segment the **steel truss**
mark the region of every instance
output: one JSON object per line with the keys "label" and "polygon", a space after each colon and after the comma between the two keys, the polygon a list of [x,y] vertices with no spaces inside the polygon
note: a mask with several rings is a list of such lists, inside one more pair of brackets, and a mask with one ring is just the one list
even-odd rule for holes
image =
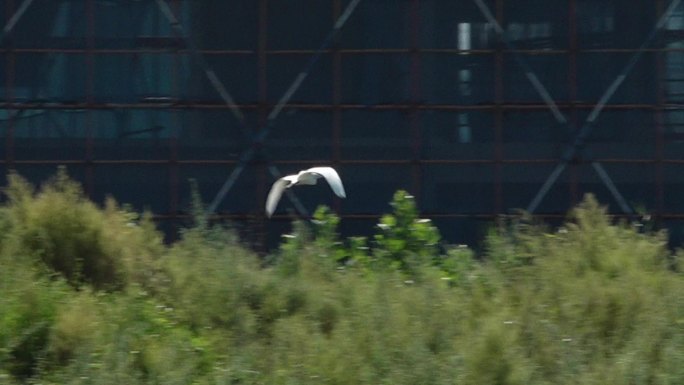
{"label": "steel truss", "polygon": [[[576,135],[566,147],[559,159],[516,160],[503,158],[497,149],[494,159],[444,159],[432,160],[422,159],[416,150],[412,159],[366,160],[341,160],[338,148],[333,158],[336,164],[402,164],[412,166],[417,174],[422,164],[512,164],[539,163],[556,165],[527,206],[529,212],[534,213],[559,178],[586,144],[603,110],[639,109],[654,110],[658,113],[671,108],[683,108],[682,104],[608,104],[644,53],[653,52],[682,51],[678,48],[648,48],[682,0],[672,0],[662,12],[651,32],[637,49],[584,49],[580,52],[619,52],[633,54],[622,69],[606,89],[596,104],[557,103],[522,55],[529,53],[556,55],[571,51],[560,49],[545,51],[518,49],[511,43],[500,23],[483,0],[473,0],[487,22],[491,24],[505,47],[500,50],[471,50],[468,54],[512,54],[516,64],[522,68],[527,79],[543,101],[529,104],[503,103],[500,93],[496,103],[479,105],[429,105],[417,103],[367,105],[341,103],[338,94],[331,104],[313,104],[291,103],[292,98],[298,91],[322,55],[331,53],[339,66],[340,55],[350,55],[374,53],[407,54],[411,56],[411,96],[418,100],[419,89],[415,75],[421,53],[455,54],[461,51],[452,49],[421,49],[416,39],[417,32],[412,30],[411,49],[337,49],[332,47],[337,35],[361,1],[350,0],[319,48],[314,50],[259,50],[259,55],[311,55],[309,60],[265,117],[265,122],[257,127],[250,127],[243,116],[244,111],[261,109],[259,104],[236,103],[230,92],[206,60],[207,55],[237,54],[252,55],[258,52],[253,50],[202,50],[189,35],[174,13],[168,0],[155,0],[158,10],[167,20],[177,38],[185,45],[173,52],[190,54],[223,103],[188,103],[173,101],[166,103],[101,103],[93,101],[92,82],[94,75],[92,67],[88,70],[89,100],[83,103],[33,102],[14,102],[10,94],[7,102],[0,104],[0,109],[12,110],[7,123],[10,130],[25,111],[35,109],[49,111],[64,109],[157,109],[180,110],[189,109],[228,110],[239,124],[243,135],[250,143],[236,160],[149,160],[141,159],[115,160],[95,159],[89,154],[86,161],[42,160],[15,160],[12,153],[12,134],[8,135],[6,157],[0,163],[9,167],[18,164],[86,163],[88,168],[95,164],[218,164],[231,166],[232,170],[206,210],[206,215],[216,219],[245,217],[240,214],[216,213],[218,207],[257,155],[265,160],[267,172],[275,179],[282,175],[277,165],[298,163],[315,164],[321,161],[271,161],[262,145],[273,130],[282,111],[287,109],[322,110],[338,114],[345,110],[401,110],[409,112],[416,138],[420,139],[420,131],[413,114],[422,111],[468,111],[549,110],[558,124],[569,127]],[[13,62],[15,53],[62,53],[87,54],[91,61],[96,53],[120,54],[168,52],[168,49],[95,49],[91,41],[86,48],[17,48],[12,46],[12,33],[34,1],[22,0],[20,4],[7,20],[0,34],[0,52],[8,55],[8,62]],[[617,203],[624,216],[629,216],[634,212],[602,165],[613,162],[680,164],[684,161],[676,159],[664,159],[589,159],[591,167]],[[588,116],[579,129],[565,113],[566,109],[589,110]],[[292,190],[287,190],[288,197],[299,214],[306,218],[309,214]],[[440,218],[484,217],[492,218],[495,214],[447,214],[433,213],[431,217]],[[157,218],[182,218],[172,209],[172,214],[156,215]],[[339,119],[333,119],[334,130],[338,140],[340,128]],[[370,214],[347,214],[351,218],[375,218]],[[40,101],[41,88],[34,88],[35,97]],[[676,214],[664,214],[663,217],[682,219]],[[495,180],[496,188],[500,190],[501,180]],[[333,71],[335,77],[339,77],[339,67]],[[554,217],[549,214],[534,214],[543,217]],[[339,94],[339,85],[332,88]],[[21,0],[6,0],[12,4]],[[410,28],[416,29],[416,21]],[[13,76],[8,72],[7,80]],[[499,137],[496,145],[501,146]]]}
{"label": "steel truss", "polygon": [[[295,78],[268,115],[265,126],[259,129],[256,134],[251,139],[251,144],[249,148],[244,151],[240,157],[239,163],[227,179],[207,209],[207,214],[212,214],[233,186],[242,172],[258,150],[260,146],[275,126],[276,120],[283,108],[296,92],[308,76],[310,71],[324,52],[332,43],[339,32],[353,12],[361,0],[351,0],[344,12],[338,18],[332,29],[319,48]],[[301,215],[308,217],[308,213],[301,203],[296,198],[296,194],[289,188],[286,192]],[[274,178],[280,178],[281,174],[276,167],[271,164],[267,168]],[[157,0],[161,2],[164,0]]]}
{"label": "steel truss", "polygon": [[[576,135],[573,141],[565,150],[558,164],[548,177],[528,206],[526,211],[533,213],[561,174],[585,144],[588,137],[594,127],[595,122],[608,102],[618,89],[657,34],[664,26],[667,21],[682,0],[673,0],[639,48],[633,55],[622,70],[605,91],[588,116],[585,122]],[[489,23],[491,23],[502,41],[514,54],[517,64],[521,66],[530,82],[548,106],[557,122],[570,128],[575,129],[561,112],[547,90],[532,69],[515,49],[507,37],[504,30],[492,14],[488,6],[481,0],[473,0]],[[630,214],[634,212],[617,188],[601,164],[594,160],[591,165],[625,214]]]}
{"label": "steel truss", "polygon": [[[165,0],[156,0],[157,6],[169,23],[177,37],[184,41],[188,49],[215,90],[219,95],[240,125],[246,138],[251,141],[250,147],[243,151],[238,163],[206,210],[206,215],[212,215],[235,183],[242,172],[258,151],[265,152],[260,146],[274,127],[277,119],[283,109],[302,84],[317,61],[332,43],[361,0],[351,0],[344,12],[338,18],[331,31],[303,69],[296,77],[277,103],[267,117],[267,123],[253,134],[245,121],[244,116],[226,87],[209,65],[200,49],[188,35],[168,4]],[[34,0],[25,0],[13,15],[7,22],[0,37],[0,47],[9,37],[13,29]],[[303,217],[308,217],[309,213],[292,190],[287,190],[286,194],[297,210]],[[269,173],[275,178],[279,178],[283,175],[276,166],[267,160]],[[25,109],[18,109],[10,120],[15,118]]]}

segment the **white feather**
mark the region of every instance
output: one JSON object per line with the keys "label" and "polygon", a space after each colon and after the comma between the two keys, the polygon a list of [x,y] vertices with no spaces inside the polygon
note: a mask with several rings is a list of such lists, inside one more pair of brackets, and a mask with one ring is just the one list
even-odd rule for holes
{"label": "white feather", "polygon": [[345,198],[346,196],[344,188],[341,180],[336,170],[330,167],[314,167],[302,172],[307,173],[316,174],[320,177],[321,175],[327,182],[330,186],[333,191],[338,197]]}
{"label": "white feather", "polygon": [[268,195],[266,203],[266,212],[268,217],[271,217],[281,197],[284,190],[290,183],[290,182],[280,177],[273,185]]}
{"label": "white feather", "polygon": [[312,185],[316,184],[317,180],[322,177],[327,181],[333,191],[338,197],[345,198],[346,194],[341,180],[337,172],[332,167],[314,167],[309,169],[300,171],[299,173],[285,176],[277,180],[273,185],[268,195],[266,203],[266,213],[269,218],[272,215],[285,189],[299,184]]}

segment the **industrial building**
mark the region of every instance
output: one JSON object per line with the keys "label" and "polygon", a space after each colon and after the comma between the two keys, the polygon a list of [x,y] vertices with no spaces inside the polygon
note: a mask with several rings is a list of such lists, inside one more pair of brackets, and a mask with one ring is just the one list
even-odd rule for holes
{"label": "industrial building", "polygon": [[[589,191],[615,215],[629,218],[649,214],[657,225],[670,230],[673,246],[684,241],[684,6],[680,0],[212,0],[3,0],[0,12],[0,128],[0,173],[13,169],[36,183],[47,178],[62,163],[96,202],[109,195],[140,210],[149,209],[170,238],[190,217],[190,178],[195,179],[214,221],[234,222],[254,244],[272,244],[289,229],[292,218],[309,216],[319,203],[328,205],[342,217],[341,230],[345,235],[369,235],[397,188],[413,193],[423,217],[432,219],[448,242],[475,244],[496,218],[522,208],[547,221],[557,221]],[[339,171],[349,196],[341,201],[324,185],[298,188],[282,200],[273,218],[265,218],[264,199],[276,177],[315,165],[331,165]]]}

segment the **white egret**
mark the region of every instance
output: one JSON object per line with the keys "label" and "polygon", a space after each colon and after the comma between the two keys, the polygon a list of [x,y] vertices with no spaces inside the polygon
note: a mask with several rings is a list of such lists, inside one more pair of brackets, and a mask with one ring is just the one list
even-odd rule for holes
{"label": "white egret", "polygon": [[281,197],[284,190],[296,185],[315,185],[318,179],[322,177],[327,181],[333,191],[338,197],[345,198],[346,196],[342,182],[337,172],[332,167],[314,167],[306,170],[303,170],[296,174],[284,176],[277,180],[273,185],[268,195],[266,203],[266,212],[268,217],[271,217]]}

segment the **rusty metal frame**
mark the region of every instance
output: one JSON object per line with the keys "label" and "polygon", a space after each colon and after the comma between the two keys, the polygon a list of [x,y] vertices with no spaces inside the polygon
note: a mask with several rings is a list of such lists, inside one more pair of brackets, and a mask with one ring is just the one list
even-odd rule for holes
{"label": "rusty metal frame", "polygon": [[[562,172],[572,160],[580,149],[584,146],[587,139],[594,127],[594,123],[606,105],[634,67],[637,62],[645,51],[644,50],[653,40],[682,0],[672,0],[665,12],[661,15],[657,23],[643,42],[640,47],[632,56],[614,80],[604,92],[596,105],[592,110],[572,142],[566,149],[557,166],[547,178],[538,192],[528,206],[527,211],[533,213]],[[612,194],[624,212],[631,215],[634,211],[631,209],[601,166],[596,162],[592,162],[592,165],[603,182]]]}
{"label": "rusty metal frame", "polygon": [[[169,153],[168,171],[169,173],[169,214],[173,217],[177,217],[179,213],[180,190],[179,173],[179,148],[178,137],[181,131],[181,112],[177,110],[171,110],[173,124],[172,133],[168,139]],[[177,51],[173,56],[173,62],[171,66],[171,94],[175,97],[180,97],[181,91],[179,81],[179,75],[181,59],[180,55]],[[179,0],[172,0],[171,8],[178,14],[181,6]],[[176,234],[171,234],[172,239],[175,240]]]}
{"label": "rusty metal frame", "polygon": [[[407,111],[414,109],[421,111],[495,111],[499,109],[517,111],[537,111],[549,109],[547,105],[536,103],[504,103],[494,103],[471,105],[439,104],[417,104],[407,103],[366,105],[362,104],[336,103],[330,104],[287,103],[283,106],[283,110],[331,111],[335,109],[346,110],[385,111]],[[115,109],[119,110],[132,109],[140,110],[149,109],[178,110],[226,110],[227,106],[223,104],[201,102],[171,101],[162,103],[96,102],[89,103],[83,102],[70,103],[56,102],[28,101],[26,102],[0,102],[0,109],[53,110],[95,109],[102,110]],[[620,104],[607,104],[603,106],[603,110],[661,110],[684,109],[684,103],[643,104],[639,103],[622,103]],[[582,103],[560,102],[556,104],[562,109],[589,110],[595,108],[595,104],[589,103]],[[258,110],[259,105],[254,103],[237,104],[240,109],[247,110]]]}
{"label": "rusty metal frame", "polygon": [[[345,55],[389,54],[393,55],[414,53],[423,54],[438,54],[449,55],[463,53],[461,49],[451,48],[419,48],[415,49],[403,48],[328,48],[321,52],[325,54],[339,53]],[[166,47],[155,48],[151,47],[137,48],[96,48],[91,51],[96,54],[120,55],[141,54],[165,54],[171,52],[176,52],[180,54],[192,54],[191,49],[175,46],[170,48]],[[490,49],[474,49],[468,50],[468,55],[493,55],[499,52],[506,54],[525,54],[551,56],[565,56],[571,53],[569,49],[522,49],[514,48]],[[575,52],[582,53],[634,53],[642,51],[647,53],[666,52],[684,52],[684,48],[646,48],[642,50],[635,48],[581,48],[577,47]],[[79,55],[85,53],[89,50],[83,48],[17,47],[11,50],[17,53],[58,53]],[[207,56],[220,56],[224,55],[245,56],[252,56],[258,54],[258,50],[214,49],[198,49],[197,52]],[[298,55],[309,56],[315,54],[317,50],[305,49],[267,49],[262,53],[268,56],[283,56]],[[6,53],[10,49],[0,46],[0,53]],[[60,42],[60,38],[52,38],[56,42]],[[67,39],[63,40],[68,44],[73,43]]]}
{"label": "rusty metal frame", "polygon": [[[351,0],[348,4],[343,13],[339,16],[332,29],[324,40],[320,47],[295,78],[287,89],[267,116],[265,125],[253,136],[251,146],[244,151],[240,157],[239,163],[226,180],[207,209],[207,215],[212,214],[236,182],[242,172],[250,161],[273,128],[280,113],[304,81],[308,76],[311,69],[316,63],[323,53],[333,42],[339,32],[353,12],[361,0]],[[294,194],[291,190],[287,190],[288,196],[303,215],[308,216],[305,211],[302,211],[303,205],[295,203]],[[280,178],[280,173],[274,173],[275,167],[269,167],[269,170],[275,178]]]}
{"label": "rusty metal frame", "polygon": [[[14,133],[16,116],[19,112],[11,114],[7,122],[7,131],[5,141],[5,161],[9,168],[13,168],[14,154]],[[7,55],[6,59],[7,63],[7,70],[4,81],[7,92],[7,100],[12,102],[14,99],[14,75],[16,61],[15,54],[10,51]],[[13,9],[14,4],[14,0],[7,0],[6,7],[8,12]],[[2,40],[4,42],[7,34],[5,33]],[[6,25],[5,29],[8,29],[9,21]]]}
{"label": "rusty metal frame", "polygon": [[[15,54],[16,50],[7,46],[9,39],[14,29],[19,21],[27,11],[33,0],[24,0],[8,20],[4,27],[0,36],[0,46],[3,52],[8,55],[7,89],[10,90],[9,102],[4,109],[10,110],[12,105],[13,77],[14,79],[16,61]],[[6,147],[6,154],[10,168],[12,165],[14,147],[14,135],[16,127],[15,122],[28,108],[14,108],[8,120],[8,131]],[[32,99],[38,98],[42,99],[43,89],[39,82],[39,86],[32,89]],[[36,78],[40,80],[45,76],[45,72],[49,70],[51,63],[47,62],[41,69],[39,74]],[[12,10],[15,2],[11,0],[6,5],[8,10]],[[65,134],[63,128],[57,125],[53,119],[53,122],[57,127],[61,134]],[[49,116],[52,110],[47,110]]]}
{"label": "rusty metal frame", "polygon": [[[565,150],[560,161],[542,185],[538,192],[527,207],[528,212],[533,213],[561,174],[572,160],[578,151],[584,144],[593,127],[594,123],[607,103],[617,90],[655,36],[662,27],[681,0],[673,0],[668,8],[658,21],[656,25],[648,36],[615,79],[606,90],[590,113],[584,124],[580,129],[572,143]],[[560,111],[557,105],[532,69],[517,52],[514,56],[517,63],[525,72],[526,76],[532,85],[548,106],[557,122],[574,128]],[[594,160],[592,166],[601,180],[608,189],[625,214],[632,214],[633,211],[615,185],[603,167]],[[513,46],[506,36],[505,32],[486,4],[481,0],[473,0],[489,23],[493,26],[502,41],[509,49],[513,50]]]}
{"label": "rusty metal frame", "polygon": [[[92,50],[95,48],[95,7],[94,0],[86,0],[84,3],[86,19],[86,96],[86,105],[90,106],[94,103],[95,97],[95,55]],[[92,109],[86,109],[86,128],[85,151],[86,166],[85,177],[85,191],[88,196],[92,198],[94,191],[94,184],[95,172],[93,160],[95,159],[94,146],[94,119]]]}
{"label": "rusty metal frame", "polygon": [[[187,33],[169,5],[166,0],[156,0],[156,4],[169,23],[177,37],[183,40],[187,47],[188,51],[195,59],[212,86],[223,100],[230,111],[241,124],[243,129],[247,129],[244,116],[230,93],[211,67],[195,42]],[[243,133],[248,136],[248,132]]]}
{"label": "rusty metal frame", "polygon": [[[559,123],[564,124],[568,123],[565,117],[560,111],[556,103],[544,85],[543,85],[534,71],[521,56],[517,51],[513,56],[515,61],[523,70],[526,76],[534,88],[544,101],[555,118]],[[483,0],[473,0],[487,21],[491,24],[505,46],[514,51],[514,46],[507,37],[500,23],[488,7]],[[499,3],[499,8],[502,6]]]}
{"label": "rusty metal frame", "polygon": [[[24,0],[21,4],[7,20],[0,34],[0,46],[8,53],[7,58],[7,62],[8,68],[5,79],[8,96],[7,100],[12,101],[13,97],[15,69],[16,63],[16,58],[12,47],[6,47],[8,40],[17,24],[34,0]],[[8,125],[6,141],[6,161],[12,168],[12,162],[14,159],[14,133],[16,120],[24,110],[18,108],[14,113],[10,114],[7,125]],[[7,0],[6,7],[9,15],[14,8],[14,0]]]}
{"label": "rusty metal frame", "polygon": [[[5,41],[11,34],[14,28],[19,21],[25,13],[31,4],[32,4],[33,0],[24,0],[23,2],[17,9],[12,16],[8,19],[3,28],[2,33],[0,36],[0,45],[4,45]],[[13,9],[13,0],[6,0],[8,1],[7,5],[8,9]]]}
{"label": "rusty metal frame", "polygon": [[409,122],[412,138],[412,152],[411,156],[412,182],[412,193],[420,203],[422,193],[422,166],[420,161],[422,157],[422,136],[421,111],[415,107],[419,102],[422,93],[421,78],[421,56],[416,52],[419,45],[420,27],[422,22],[420,12],[420,0],[412,0],[408,6],[409,44],[412,52],[409,55],[410,64],[409,73],[409,96],[411,100],[412,108],[408,111]]}
{"label": "rusty metal frame", "polygon": [[[419,114],[424,111],[490,111],[500,115],[509,110],[525,110],[536,111],[549,108],[546,104],[538,103],[524,104],[504,103],[503,94],[492,103],[473,106],[441,105],[430,105],[411,103],[388,104],[371,106],[356,104],[343,103],[340,96],[341,82],[341,63],[345,55],[384,54],[404,53],[420,59],[421,53],[453,54],[460,51],[453,49],[424,49],[417,47],[390,49],[346,49],[332,46],[321,51],[333,57],[333,101],[329,104],[284,103],[282,109],[300,109],[314,111],[331,111],[333,115],[333,163],[338,164],[403,164],[413,168],[413,160],[401,159],[375,160],[346,160],[340,152],[341,114],[348,110],[401,110]],[[87,102],[74,104],[62,103],[21,102],[13,100],[12,95],[17,53],[57,53],[83,55],[87,58],[101,53],[114,54],[149,53],[185,55],[193,54],[187,43],[181,48],[100,49],[91,44],[83,48],[24,48],[12,46],[9,33],[0,37],[0,54],[4,55],[9,66],[4,78],[8,92],[8,98],[0,107],[20,114],[22,110],[97,109],[167,109],[178,114],[185,110],[230,110],[233,106],[243,111],[264,109],[263,105],[246,103],[231,105],[216,103],[194,103],[181,101],[158,105],[137,103],[101,103],[94,100],[92,92]],[[651,110],[655,113],[656,137],[656,158],[642,159],[595,159],[590,163],[596,172],[600,174],[601,164],[615,163],[636,164],[653,164],[656,170],[657,215],[662,218],[684,218],[684,216],[665,212],[663,166],[669,164],[684,164],[684,159],[664,159],[663,152],[662,112],[671,108],[684,108],[680,103],[667,103],[663,96],[661,83],[657,103],[610,104],[610,96],[600,110],[619,110],[636,109]],[[182,164],[210,164],[232,166],[240,165],[240,161],[203,159],[181,160],[174,153],[174,145],[170,144],[171,154],[168,160],[140,159],[97,160],[91,155],[79,160],[14,160],[13,135],[8,135],[5,143],[7,151],[0,163],[8,167],[19,164],[81,164],[91,169],[98,164],[156,164],[172,166]],[[567,55],[571,63],[579,53],[601,53],[608,52],[640,54],[648,52],[662,53],[684,51],[684,49],[660,47],[582,49],[571,43],[569,49],[555,49],[547,51],[509,47],[468,51],[473,55],[495,55],[500,58],[507,54]],[[558,164],[558,159],[504,159],[503,154],[495,151],[494,159],[418,159],[417,167],[426,164],[491,164],[497,166],[509,164]],[[555,101],[558,108],[566,114],[566,119],[572,124],[578,112],[584,110],[595,110],[598,105],[573,102],[577,98],[572,97],[570,102]],[[318,50],[269,50],[262,46],[258,54],[266,58],[279,55],[315,55]],[[20,0],[6,0],[5,6],[10,10],[7,21],[15,15],[19,15],[8,30],[10,34],[33,1],[22,0],[22,5],[27,4],[22,12],[13,6]],[[201,55],[256,55],[256,50],[198,50]],[[448,214],[426,213],[430,217],[452,217],[456,218],[487,217],[488,213],[472,214]],[[314,164],[327,160],[274,161],[272,165],[303,164]],[[173,203],[169,214],[155,216],[162,219],[174,219],[183,218],[183,214],[173,210]],[[571,91],[576,84],[576,66],[571,65],[568,77]],[[494,13],[497,21],[501,22],[503,0],[496,0],[497,9]],[[657,15],[664,14],[666,0],[657,0]],[[337,4],[333,19],[341,16],[341,0],[329,0]],[[242,218],[246,215],[219,213],[216,218]],[[344,214],[350,218],[374,218],[372,214]],[[171,175],[169,184],[177,189],[177,180]],[[8,132],[12,132],[14,121],[7,119]],[[494,128],[500,133],[503,123],[499,120]],[[501,137],[494,142],[501,152]],[[569,31],[570,39],[576,38],[576,31]],[[501,190],[500,179],[496,179],[497,189]],[[502,72],[498,72],[497,82],[501,81]],[[87,127],[93,127],[93,121],[87,123]],[[535,214],[544,217],[553,214]],[[94,75],[93,67],[87,70]],[[570,0],[571,7],[577,1]],[[90,146],[86,140],[86,149]]]}
{"label": "rusty metal frame", "polygon": [[[504,155],[503,135],[504,125],[504,87],[503,83],[504,63],[504,56],[502,47],[498,46],[495,55],[495,86],[494,93],[495,105],[494,116],[495,124],[494,128],[495,142],[494,159],[495,157],[494,168],[494,191],[495,201],[494,203],[495,213],[502,213],[504,210],[503,175]],[[504,5],[503,0],[496,0],[495,7],[495,21],[500,25],[503,21],[503,11]]]}
{"label": "rusty metal frame", "polygon": [[[191,53],[199,65],[212,86],[223,100],[225,104],[239,123],[245,137],[249,139],[252,136],[243,114],[228,90],[210,66],[194,41],[185,31],[182,25],[175,15],[171,8],[165,0],[155,0],[161,12],[166,18],[177,36],[183,40]],[[219,191],[220,199],[215,198],[208,207],[207,211],[207,215],[212,215],[222,200],[224,195],[229,191],[225,189],[226,183]],[[304,216],[308,216],[308,214],[298,199],[293,191],[288,190],[286,194],[297,210]],[[267,168],[274,178],[280,178],[281,173],[275,166],[271,165]]]}
{"label": "rusty metal frame", "polygon": [[[656,189],[656,198],[655,219],[658,224],[662,220],[665,209],[664,207],[665,203],[664,162],[665,137],[664,128],[664,114],[662,109],[657,109],[654,115],[654,122],[656,145],[655,153]],[[665,87],[664,83],[665,63],[662,51],[657,53],[656,60],[656,71],[657,75],[656,94],[657,105],[662,107],[665,103]],[[657,0],[655,6],[657,14],[662,14],[664,7],[664,0]],[[664,44],[659,44],[659,46],[665,48]]]}
{"label": "rusty metal frame", "polygon": [[[556,103],[531,67],[526,62],[507,37],[500,23],[501,4],[497,2],[497,19],[493,16],[488,6],[481,0],[473,0],[487,21],[491,24],[505,46],[514,52],[513,57],[517,64],[521,67],[530,83],[540,96],[558,123],[564,125],[574,128],[561,111]],[[631,210],[618,190],[604,169],[594,161],[594,167],[603,182],[620,205],[623,210],[627,209],[626,213],[631,213]],[[542,187],[543,194],[538,194],[528,206],[527,211],[533,213],[539,203],[566,167],[568,163],[563,163],[553,170],[550,178],[546,181]]]}

